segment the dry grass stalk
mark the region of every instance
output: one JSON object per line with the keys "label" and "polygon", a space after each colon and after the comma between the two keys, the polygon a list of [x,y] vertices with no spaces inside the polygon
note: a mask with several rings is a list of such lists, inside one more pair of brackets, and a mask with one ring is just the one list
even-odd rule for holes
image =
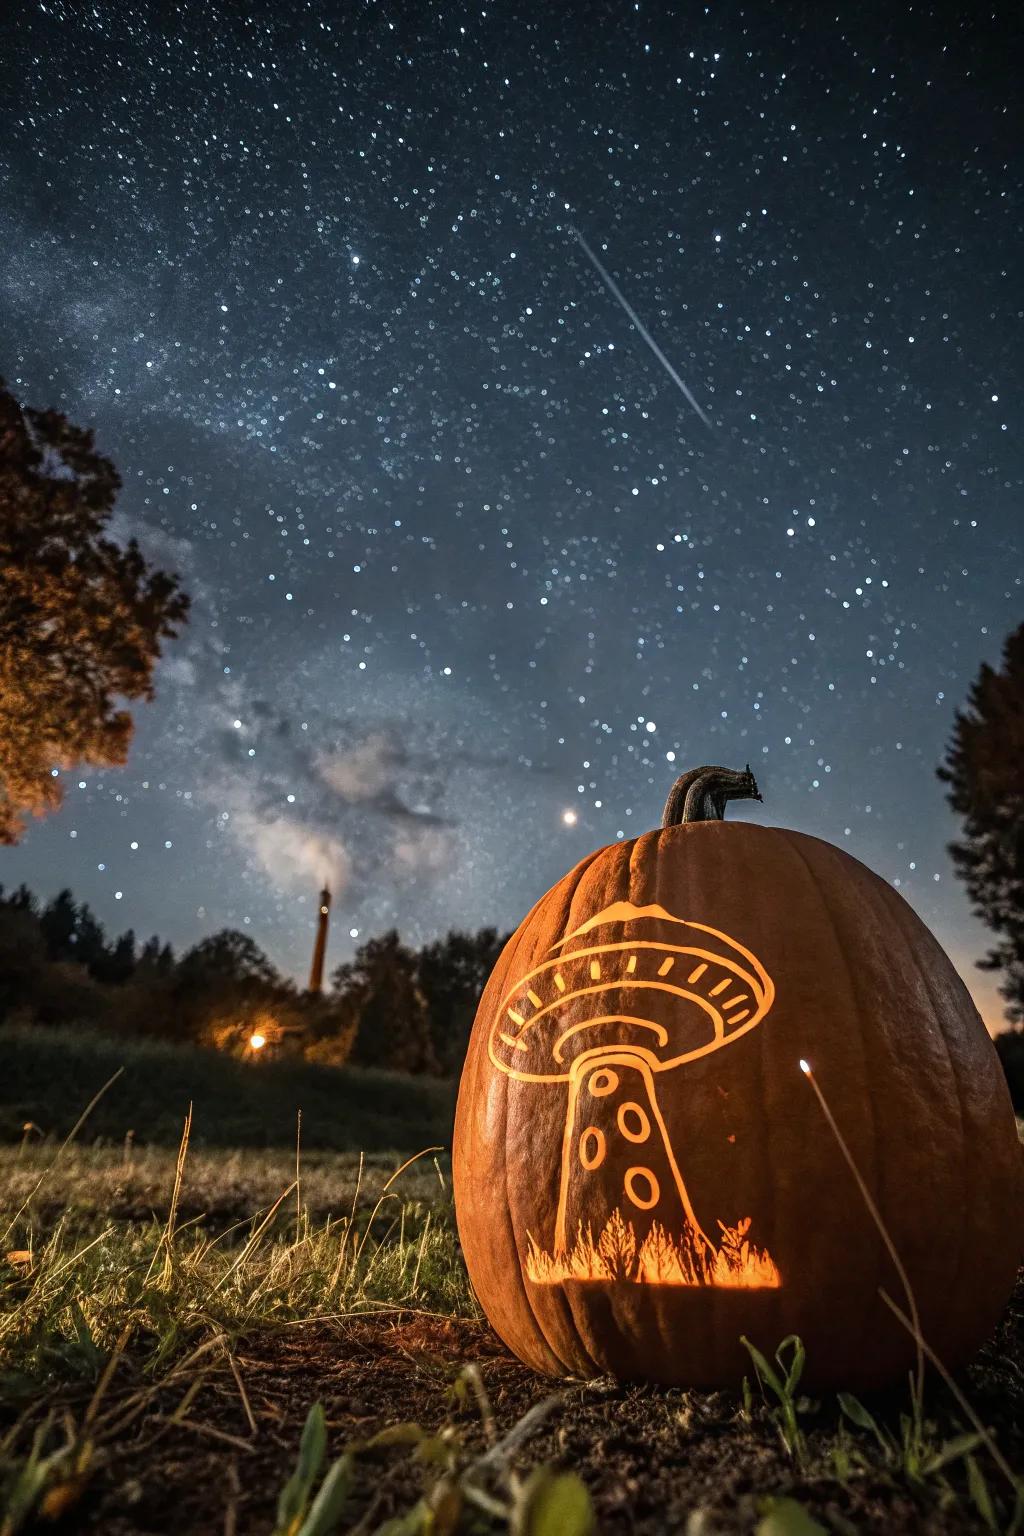
{"label": "dry grass stalk", "polygon": [[109,1089],[123,1074],[124,1068],[119,1067],[115,1072],[92,1098],[58,1149],[53,1159],[44,1169],[29,1194],[15,1213],[0,1238],[0,1243],[6,1242],[10,1233],[29,1207],[31,1202],[46,1179],[59,1162],[64,1151],[73,1140],[93,1110]]}
{"label": "dry grass stalk", "polygon": [[808,1063],[801,1059],[800,1068],[813,1090],[831,1131],[856,1182],[867,1209],[886,1247],[905,1293],[912,1322],[917,1358],[914,1388],[915,1401],[919,1409],[923,1399],[924,1369],[924,1353],[916,1301],[910,1281],[894,1243],[883,1220],[869,1188],[837,1123],[817,1080]]}

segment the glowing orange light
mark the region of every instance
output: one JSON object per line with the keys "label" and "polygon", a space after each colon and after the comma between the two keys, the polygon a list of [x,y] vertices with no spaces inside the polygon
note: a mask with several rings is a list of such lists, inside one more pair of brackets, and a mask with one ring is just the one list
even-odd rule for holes
{"label": "glowing orange light", "polygon": [[[749,1216],[730,1227],[719,1221],[720,1236],[713,1241],[701,1227],[680,1171],[655,1091],[655,1077],[708,1054],[749,1032],[766,1017],[775,999],[775,986],[757,957],[732,937],[708,925],[675,917],[660,906],[617,901],[551,946],[552,957],[525,974],[500,1002],[490,1036],[489,1055],[493,1066],[521,1083],[568,1084],[559,1191],[552,1250],[546,1252],[530,1233],[525,1273],[534,1284],[554,1284],[568,1279],[696,1286],[766,1288],[783,1283],[770,1253],[748,1242]],[[631,939],[565,948],[597,927],[645,921],[673,924],[672,939]],[[657,1021],[637,1015],[649,990],[667,994],[688,1006]],[[606,1203],[617,1187],[641,1228]],[[627,1143],[646,1149],[643,1163],[624,1158]],[[598,1183],[586,1177],[604,1167]],[[628,988],[628,1000],[614,995]]]}
{"label": "glowing orange light", "polygon": [[249,1038],[249,1045],[255,1051],[261,1050],[266,1045],[266,1037],[257,1030]]}

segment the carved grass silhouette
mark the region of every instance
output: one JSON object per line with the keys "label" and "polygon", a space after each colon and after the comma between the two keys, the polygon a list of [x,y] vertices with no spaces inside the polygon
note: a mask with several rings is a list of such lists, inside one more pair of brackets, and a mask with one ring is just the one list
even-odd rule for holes
{"label": "carved grass silhouette", "polygon": [[530,1235],[526,1260],[526,1276],[536,1284],[552,1284],[567,1280],[666,1284],[692,1287],[711,1286],[726,1288],[777,1288],[782,1284],[779,1270],[768,1252],[751,1244],[746,1237],[751,1218],[745,1218],[731,1228],[720,1222],[721,1236],[719,1247],[711,1246],[694,1226],[687,1222],[679,1239],[672,1237],[658,1221],[654,1223],[642,1243],[638,1243],[634,1227],[616,1209],[595,1242],[590,1225],[581,1224],[572,1249],[554,1255],[541,1249]]}

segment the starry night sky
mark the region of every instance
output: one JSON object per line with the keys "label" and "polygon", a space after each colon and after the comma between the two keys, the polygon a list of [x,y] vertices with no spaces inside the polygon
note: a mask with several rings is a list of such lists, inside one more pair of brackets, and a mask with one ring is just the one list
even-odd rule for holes
{"label": "starry night sky", "polygon": [[[1014,416],[1019,327],[1020,156],[1011,42],[1014,8],[789,5],[572,3],[79,4],[7,6],[1,23],[0,370],[20,398],[91,425],[125,481],[114,528],[181,573],[195,605],[188,631],[169,648],[125,770],[66,773],[66,807],[2,857],[0,880],[50,894],[67,883],[109,925],[186,944],[223,925],[243,927],[289,972],[306,969],[320,878],[337,889],[329,964],[387,925],[419,943],[454,925],[514,925],[540,893],[592,847],[653,827],[675,772],[703,761],[755,768],[766,804],[730,810],[837,842],[898,886],[951,952],[993,1027],[1000,1017],[993,982],[972,965],[985,946],[944,850],[956,828],[933,772],[971,679],[1022,617],[1022,454]],[[637,332],[585,255],[580,231],[709,418],[707,427]]]}

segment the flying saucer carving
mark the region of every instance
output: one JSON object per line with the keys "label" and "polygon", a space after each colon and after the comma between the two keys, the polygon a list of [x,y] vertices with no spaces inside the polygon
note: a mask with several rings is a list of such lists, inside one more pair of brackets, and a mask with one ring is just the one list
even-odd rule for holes
{"label": "flying saucer carving", "polygon": [[[685,1185],[657,1099],[656,1078],[742,1038],[765,1019],[775,998],[774,984],[758,958],[736,939],[706,924],[676,917],[660,906],[615,902],[552,945],[549,958],[519,979],[499,1004],[487,1045],[493,1066],[522,1083],[568,1084],[556,1224],[550,1251],[531,1234],[526,1266],[528,1278],[538,1285],[572,1280],[736,1287],[778,1287],[782,1282],[771,1256],[748,1241],[749,1217],[721,1229],[714,1240],[701,1228]],[[674,1004],[647,1018],[651,996],[668,993]]]}

